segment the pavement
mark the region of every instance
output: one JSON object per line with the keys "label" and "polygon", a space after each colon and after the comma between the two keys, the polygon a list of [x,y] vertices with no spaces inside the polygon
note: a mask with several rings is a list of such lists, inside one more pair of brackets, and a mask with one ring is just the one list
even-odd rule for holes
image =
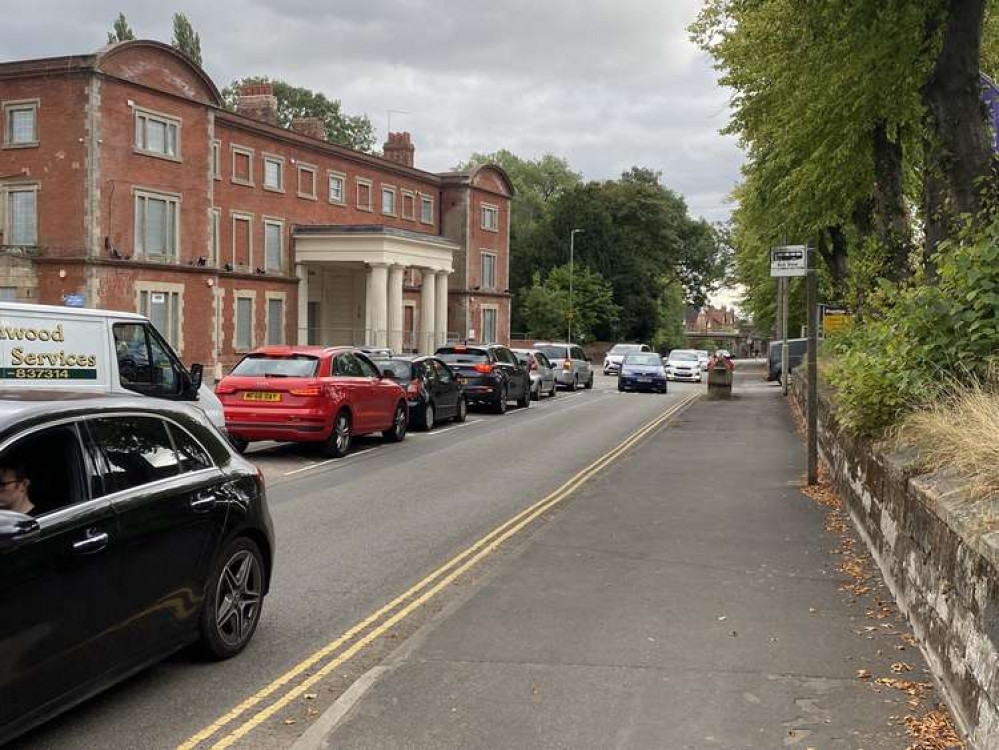
{"label": "pavement", "polygon": [[875,620],[872,608],[891,598],[878,586],[859,598],[842,589],[848,581],[838,570],[840,539],[824,531],[825,510],[799,492],[805,456],[778,387],[763,384],[759,366],[740,367],[733,401],[698,401],[671,425],[651,436],[579,490],[571,502],[466,593],[442,611],[338,698],[294,748],[750,748],[903,748],[908,741],[897,717],[907,714],[910,695],[861,677],[891,675],[891,664],[904,658],[911,680],[928,680],[919,651],[902,643],[900,622]]}

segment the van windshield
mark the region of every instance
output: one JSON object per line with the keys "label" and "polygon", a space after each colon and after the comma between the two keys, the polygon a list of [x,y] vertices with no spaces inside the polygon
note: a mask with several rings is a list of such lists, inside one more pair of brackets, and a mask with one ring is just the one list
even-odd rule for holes
{"label": "van windshield", "polygon": [[285,357],[252,354],[247,356],[236,365],[231,374],[236,376],[267,377],[313,377],[317,374],[319,359],[308,355],[292,355]]}

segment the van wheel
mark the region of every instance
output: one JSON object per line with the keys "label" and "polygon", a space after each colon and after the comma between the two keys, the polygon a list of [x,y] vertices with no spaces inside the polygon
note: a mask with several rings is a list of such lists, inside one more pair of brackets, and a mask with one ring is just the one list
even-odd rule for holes
{"label": "van wheel", "polygon": [[259,621],[264,589],[264,567],[262,555],[257,545],[245,536],[234,540],[217,559],[211,574],[199,619],[200,649],[207,658],[214,660],[223,660],[238,654],[250,641]]}
{"label": "van wheel", "polygon": [[339,458],[345,455],[349,450],[351,442],[351,426],[349,414],[344,410],[337,414],[330,436],[322,446],[322,452],[324,456],[331,458]]}

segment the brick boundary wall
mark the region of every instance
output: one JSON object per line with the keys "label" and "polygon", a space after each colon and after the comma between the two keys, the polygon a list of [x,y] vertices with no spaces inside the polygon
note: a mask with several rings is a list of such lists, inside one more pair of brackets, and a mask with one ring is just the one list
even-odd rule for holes
{"label": "brick boundary wall", "polygon": [[[830,391],[820,383],[819,445],[821,458],[829,469],[831,481],[847,507],[853,521],[880,568],[900,610],[905,613],[958,724],[970,745],[978,750],[999,750],[999,533],[987,519],[996,519],[999,500],[972,500],[954,479],[914,474],[911,465],[915,455],[888,449],[847,432],[836,423]],[[795,377],[791,390],[793,405],[803,412],[806,396],[805,377]]]}

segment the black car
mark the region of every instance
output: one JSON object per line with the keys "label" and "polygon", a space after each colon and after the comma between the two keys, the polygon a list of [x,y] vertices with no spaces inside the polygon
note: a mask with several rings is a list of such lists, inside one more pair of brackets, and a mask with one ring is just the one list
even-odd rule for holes
{"label": "black car", "polygon": [[431,430],[438,422],[448,419],[464,423],[467,412],[467,403],[464,392],[464,387],[458,376],[440,359],[427,356],[374,359],[385,376],[393,379],[406,389],[409,408],[409,425],[425,430]]}
{"label": "black car", "polygon": [[241,652],[254,633],[271,576],[274,540],[261,474],[237,454],[198,409],[139,397],[113,397],[39,391],[0,394],[0,616],[0,744],[185,646],[196,643],[207,658],[224,659]]}
{"label": "black car", "polygon": [[529,372],[525,366],[508,347],[497,344],[483,345],[450,345],[437,349],[436,356],[442,360],[455,372],[461,375],[468,402],[488,405],[497,413],[505,413],[508,400],[516,400],[520,407],[529,407],[531,400],[531,388]]}
{"label": "black car", "polygon": [[[781,381],[782,357],[783,340],[770,342],[768,349],[768,366],[767,381]],[[788,368],[791,373],[803,360],[807,352],[808,339],[804,338],[788,339]]]}

